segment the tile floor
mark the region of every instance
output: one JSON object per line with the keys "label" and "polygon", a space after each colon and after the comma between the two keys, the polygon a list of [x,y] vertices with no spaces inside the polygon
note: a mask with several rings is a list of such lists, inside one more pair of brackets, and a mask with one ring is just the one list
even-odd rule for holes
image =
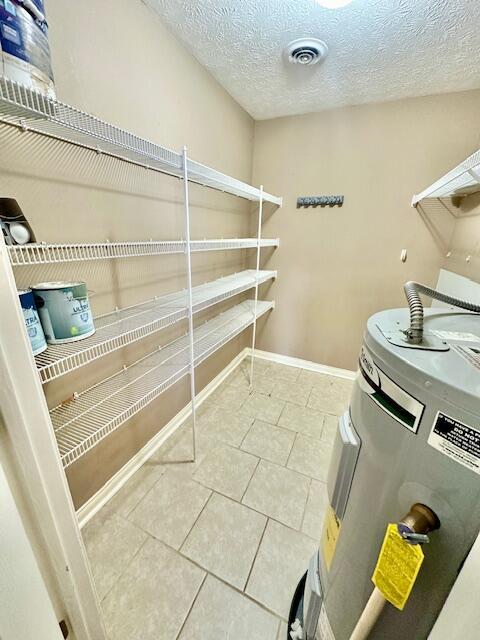
{"label": "tile floor", "polygon": [[249,360],[245,360],[199,408],[196,463],[185,462],[191,455],[191,430],[188,422],[180,428],[82,530],[110,640],[286,640],[286,624],[292,593],[317,548],[327,499],[325,483],[337,417],[347,408],[351,381],[257,359],[253,391],[248,388]]}

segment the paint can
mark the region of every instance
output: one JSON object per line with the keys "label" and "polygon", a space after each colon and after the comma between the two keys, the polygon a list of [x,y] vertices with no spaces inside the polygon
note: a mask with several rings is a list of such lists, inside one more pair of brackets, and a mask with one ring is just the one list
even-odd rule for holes
{"label": "paint can", "polygon": [[30,88],[41,92],[53,98],[55,97],[53,77],[48,39],[48,27],[44,13],[43,0],[0,0],[0,74]]}
{"label": "paint can", "polygon": [[47,342],[51,344],[74,342],[92,335],[95,331],[92,315],[89,302],[87,288],[85,282],[46,282],[32,286],[36,304]]}
{"label": "paint can", "polygon": [[23,290],[18,290],[18,293],[23,313],[26,328],[34,356],[38,355],[47,349],[47,345],[35,302],[33,293],[31,289],[27,289]]}

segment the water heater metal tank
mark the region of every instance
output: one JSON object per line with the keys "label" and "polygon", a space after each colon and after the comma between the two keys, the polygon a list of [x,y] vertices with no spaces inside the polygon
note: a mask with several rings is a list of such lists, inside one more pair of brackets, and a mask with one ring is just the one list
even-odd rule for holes
{"label": "water heater metal tank", "polygon": [[369,637],[373,640],[426,639],[433,624],[480,529],[480,316],[469,313],[430,309],[425,312],[425,335],[437,343],[437,350],[428,350],[419,346],[399,346],[401,332],[409,323],[408,309],[398,309],[375,314],[368,322],[349,411],[339,422],[328,482],[330,504],[319,552],[312,560],[305,584],[303,602],[299,610],[306,640],[348,640],[374,588],[371,579],[388,523],[397,523],[414,503],[423,503],[436,513],[442,525],[430,535],[430,543],[424,545],[425,561],[403,612],[387,604]]}

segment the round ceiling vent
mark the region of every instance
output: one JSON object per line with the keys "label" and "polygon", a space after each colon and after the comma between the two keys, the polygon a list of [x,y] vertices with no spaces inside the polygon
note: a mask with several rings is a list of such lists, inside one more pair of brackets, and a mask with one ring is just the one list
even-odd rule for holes
{"label": "round ceiling vent", "polygon": [[290,62],[295,64],[310,65],[316,64],[327,56],[328,52],[328,46],[321,40],[313,38],[303,38],[295,40],[288,44],[285,50],[286,56]]}

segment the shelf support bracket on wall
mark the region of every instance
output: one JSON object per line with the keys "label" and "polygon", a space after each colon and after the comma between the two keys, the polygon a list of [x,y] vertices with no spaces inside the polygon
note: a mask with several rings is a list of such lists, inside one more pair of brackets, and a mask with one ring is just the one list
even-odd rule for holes
{"label": "shelf support bracket on wall", "polygon": [[254,363],[256,335],[257,312],[258,294],[258,287],[260,264],[261,239],[263,206],[263,185],[260,185],[260,192],[258,214],[257,245],[255,283],[255,290],[254,317],[252,337],[252,346],[250,372],[250,387],[253,388]]}
{"label": "shelf support bracket on wall", "polygon": [[192,282],[191,248],[190,225],[189,196],[188,169],[188,160],[187,147],[185,146],[182,153],[183,165],[184,199],[184,216],[185,238],[185,252],[187,260],[187,279],[188,301],[189,350],[190,370],[190,385],[192,418],[192,449],[193,453],[192,458],[195,463],[196,457],[196,425],[195,386],[194,336],[193,331],[193,305]]}

